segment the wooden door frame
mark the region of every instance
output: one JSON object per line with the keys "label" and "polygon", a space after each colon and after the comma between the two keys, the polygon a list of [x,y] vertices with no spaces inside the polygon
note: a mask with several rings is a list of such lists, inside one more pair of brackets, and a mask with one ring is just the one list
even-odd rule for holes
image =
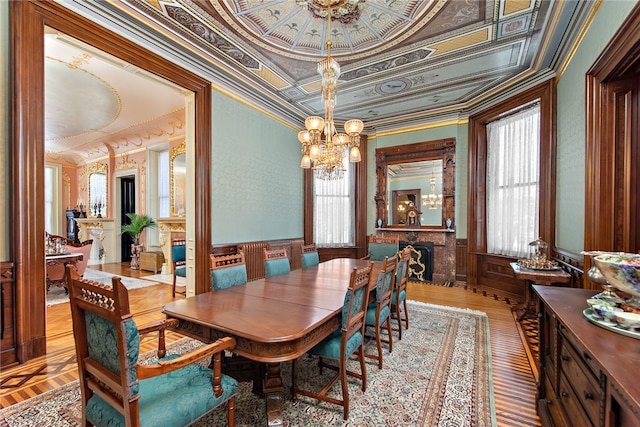
{"label": "wooden door frame", "polygon": [[[639,237],[637,222],[639,208],[637,198],[631,195],[638,194],[638,183],[640,176],[636,165],[640,158],[640,138],[637,133],[640,128],[640,95],[637,82],[640,74],[640,4],[637,4],[587,73],[586,78],[586,101],[585,196],[584,250],[627,251],[640,250],[637,246]],[[585,275],[584,287],[596,288]],[[587,256],[584,267],[586,271],[591,265]],[[625,157],[626,165],[619,161],[620,153]],[[635,83],[623,84],[634,79]]]}
{"label": "wooden door frame", "polygon": [[[52,1],[24,1],[13,1],[9,3],[10,65],[11,84],[10,91],[10,122],[11,208],[10,255],[15,264],[16,302],[17,360],[21,363],[33,358],[46,354],[46,318],[44,276],[44,219],[42,215],[31,215],[39,210],[44,194],[44,27],[48,26],[84,42],[140,68],[151,72],[195,94],[195,192],[194,196],[195,222],[188,227],[193,227],[196,248],[211,248],[211,195],[210,191],[211,161],[211,89],[209,81],[153,53]],[[206,292],[209,287],[209,250],[197,250],[194,255],[196,293]]]}

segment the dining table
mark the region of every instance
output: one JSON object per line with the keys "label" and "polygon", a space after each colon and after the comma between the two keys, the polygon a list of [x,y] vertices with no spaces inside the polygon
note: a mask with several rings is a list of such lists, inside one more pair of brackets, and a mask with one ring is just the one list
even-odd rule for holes
{"label": "dining table", "polygon": [[[373,261],[345,258],[337,258],[314,266],[224,289],[204,293],[171,302],[164,306],[163,312],[169,318],[178,320],[177,332],[207,343],[229,336],[237,341],[232,353],[261,364],[260,377],[254,379],[254,392],[259,390],[266,400],[266,413],[269,426],[283,426],[282,402],[284,387],[280,369],[281,363],[299,358],[330,334],[340,328],[340,317],[352,269],[366,267]],[[370,290],[375,288],[377,272],[383,263],[376,260],[370,282]]]}

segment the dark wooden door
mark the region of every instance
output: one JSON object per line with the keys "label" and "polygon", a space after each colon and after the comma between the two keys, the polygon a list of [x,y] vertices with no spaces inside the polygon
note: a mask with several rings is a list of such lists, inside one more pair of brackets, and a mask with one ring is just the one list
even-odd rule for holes
{"label": "dark wooden door", "polygon": [[[130,224],[130,220],[126,214],[136,212],[135,199],[135,176],[128,176],[120,178],[121,205],[120,214],[122,225]],[[121,258],[123,262],[131,260],[131,245],[133,240],[129,234],[122,234],[121,254]]]}

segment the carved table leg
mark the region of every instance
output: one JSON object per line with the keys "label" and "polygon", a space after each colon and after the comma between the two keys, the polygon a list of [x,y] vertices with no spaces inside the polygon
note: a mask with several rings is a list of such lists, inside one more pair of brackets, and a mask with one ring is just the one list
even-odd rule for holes
{"label": "carved table leg", "polygon": [[282,395],[284,390],[283,383],[280,371],[280,363],[268,363],[266,366],[266,373],[263,379],[263,389],[266,402],[266,413],[268,424],[268,426],[282,426],[283,422],[282,401],[283,397]]}

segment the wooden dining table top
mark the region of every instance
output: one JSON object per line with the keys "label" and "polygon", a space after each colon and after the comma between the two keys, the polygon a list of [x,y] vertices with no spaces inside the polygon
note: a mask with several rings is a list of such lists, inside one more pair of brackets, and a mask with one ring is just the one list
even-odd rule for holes
{"label": "wooden dining table top", "polygon": [[[237,343],[235,352],[251,359],[262,362],[279,362],[293,359],[303,354],[330,333],[339,327],[339,318],[348,286],[350,275],[354,268],[367,267],[372,261],[341,258],[321,263],[316,266],[250,282],[229,288],[205,293],[172,302],[166,305],[163,311],[168,317],[182,320],[181,331],[200,339],[211,341],[223,336],[233,336]],[[374,270],[381,267],[381,262],[374,263]]]}

